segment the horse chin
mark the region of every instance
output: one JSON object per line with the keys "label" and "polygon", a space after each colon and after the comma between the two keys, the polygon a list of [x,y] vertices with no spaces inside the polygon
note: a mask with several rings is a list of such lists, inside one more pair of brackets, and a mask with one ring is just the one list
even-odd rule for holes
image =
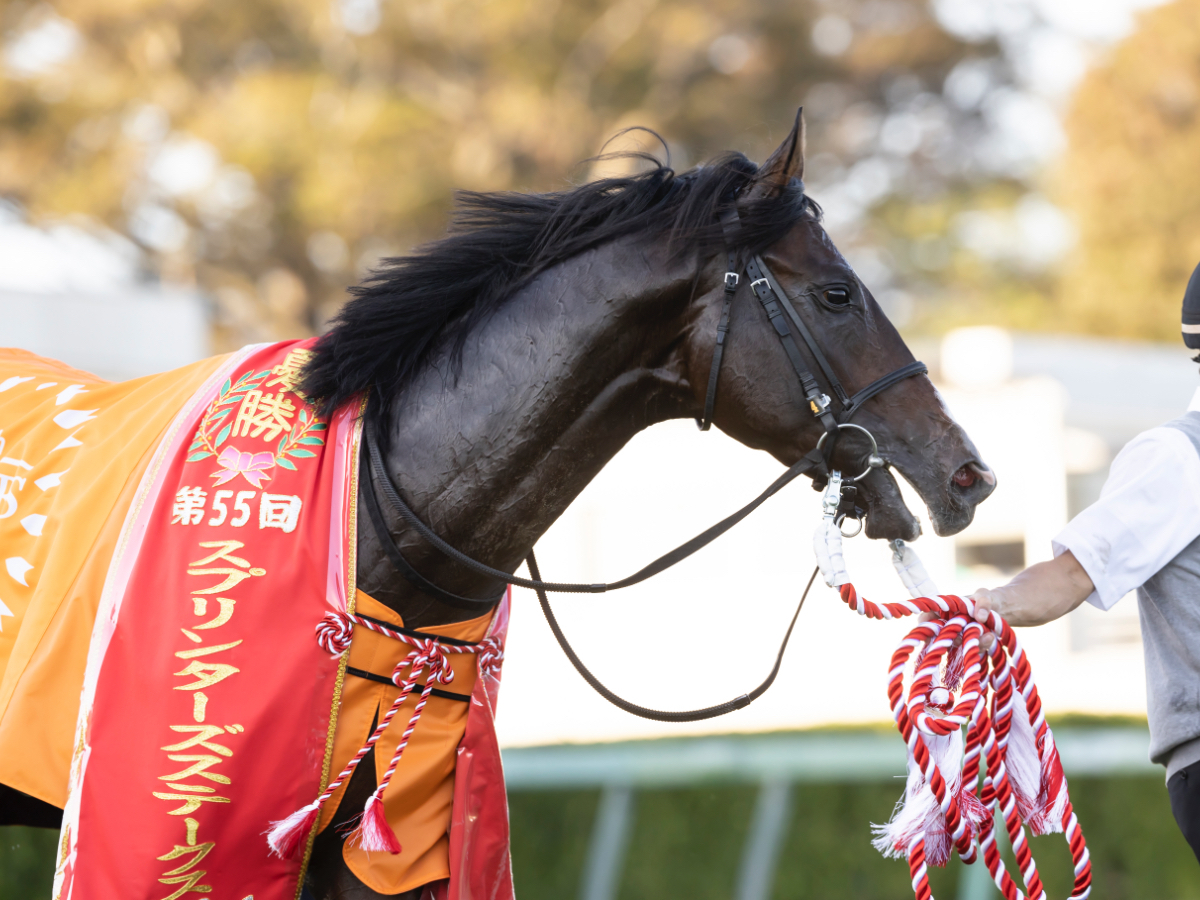
{"label": "horse chin", "polygon": [[862,496],[867,505],[865,533],[868,538],[873,539],[914,541],[921,533],[920,523],[905,504],[896,481],[889,471],[876,469],[859,483]]}

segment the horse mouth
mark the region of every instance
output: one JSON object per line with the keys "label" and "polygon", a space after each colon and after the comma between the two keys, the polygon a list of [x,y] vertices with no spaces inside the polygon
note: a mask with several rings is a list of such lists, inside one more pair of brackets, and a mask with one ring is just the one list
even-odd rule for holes
{"label": "horse mouth", "polygon": [[914,541],[921,535],[921,524],[905,504],[894,476],[889,469],[875,469],[859,483],[862,496],[866,503],[867,513],[864,534],[871,539]]}
{"label": "horse mouth", "polygon": [[[972,523],[976,506],[995,490],[997,480],[991,469],[977,459],[971,459],[954,469],[940,489],[928,491],[914,479],[900,471],[924,499],[934,532],[941,537],[959,533]],[[865,533],[871,539],[914,541],[921,535],[921,523],[906,505],[891,469],[879,469],[874,471],[860,483],[867,510]]]}

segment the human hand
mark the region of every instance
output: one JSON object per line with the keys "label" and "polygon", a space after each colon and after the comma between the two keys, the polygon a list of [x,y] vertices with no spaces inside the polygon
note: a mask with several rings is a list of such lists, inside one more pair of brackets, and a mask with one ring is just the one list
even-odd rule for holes
{"label": "human hand", "polygon": [[[981,652],[988,654],[995,642],[995,634],[986,628],[992,610],[999,612],[997,600],[1001,599],[999,593],[988,589],[979,589],[969,597],[975,604],[975,620],[985,626],[980,641]],[[918,620],[921,624],[940,618],[935,614],[931,612],[921,613]],[[961,636],[953,644],[957,647],[961,642]]]}
{"label": "human hand", "polygon": [[999,592],[992,589],[980,588],[969,597],[975,604],[975,620],[985,626],[980,643],[981,650],[985,653],[990,651],[995,641],[995,634],[986,628],[989,623],[991,611],[1003,615],[999,609],[1002,596]]}

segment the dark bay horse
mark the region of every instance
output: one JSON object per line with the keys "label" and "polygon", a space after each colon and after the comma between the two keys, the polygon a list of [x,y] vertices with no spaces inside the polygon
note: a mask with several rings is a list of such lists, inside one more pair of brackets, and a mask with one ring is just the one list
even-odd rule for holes
{"label": "dark bay horse", "polygon": [[[474,558],[511,573],[584,487],[637,432],[657,422],[703,415],[723,298],[727,253],[762,255],[848,391],[853,392],[914,361],[906,345],[820,225],[820,208],[803,193],[803,127],[799,117],[791,132],[761,168],[736,152],[679,175],[648,158],[649,170],[549,194],[465,194],[449,235],[411,256],[389,260],[358,287],[318,349],[305,375],[303,391],[327,411],[367,394],[367,418],[382,443],[386,465],[410,506],[437,534]],[[907,378],[868,400],[854,420],[876,436],[881,457],[916,488],[939,535],[964,529],[996,482],[971,443],[951,417],[927,377]],[[713,423],[733,438],[791,465],[814,448],[823,431],[763,310],[744,285],[735,296],[715,400]],[[365,515],[360,517],[357,586],[401,615],[408,627],[437,626],[478,616],[420,592],[396,572]],[[359,765],[334,822],[315,842],[305,892],[316,900],[383,897],[360,883],[343,862],[341,829],[374,790],[374,765]],[[495,597],[503,585],[455,563],[423,541],[384,503],[391,537],[413,566],[438,587],[467,597]],[[914,539],[920,532],[889,468],[874,468],[859,486],[868,537]],[[832,462],[845,470],[862,468],[861,444],[839,441]],[[729,248],[720,217],[735,206],[740,223]],[[52,808],[42,804],[22,821],[43,825]],[[811,566],[807,547],[801,549],[797,578]]]}
{"label": "dark bay horse", "polygon": [[[914,360],[902,339],[820,225],[818,208],[804,193],[802,119],[791,132],[761,168],[735,152],[680,175],[659,164],[635,176],[601,180],[553,195],[465,194],[449,235],[411,256],[390,260],[360,286],[318,348],[305,379],[306,394],[331,408],[369,392],[368,416],[385,446],[386,464],[409,504],[441,537],[476,559],[513,572],[540,537],[600,470],[637,432],[659,421],[702,416],[722,301],[727,249],[719,220],[723,207],[736,203],[741,224],[735,249],[743,259],[760,251],[851,393]],[[950,416],[927,377],[908,378],[869,400],[854,420],[877,436],[881,456],[916,488],[939,535],[964,529],[996,483],[967,437]],[[714,425],[789,466],[814,447],[822,432],[767,316],[745,288],[735,298],[716,399]],[[358,579],[361,589],[400,613],[409,627],[434,626],[477,616],[420,593],[397,573],[365,519],[359,533]],[[503,585],[466,569],[423,542],[389,507],[391,536],[417,570],[439,587],[467,597],[495,597]],[[868,537],[914,539],[920,531],[887,468],[874,470],[861,484]],[[316,899],[380,897],[345,868],[336,826],[318,837],[306,885]],[[337,816],[348,820],[374,787],[373,765],[359,766]],[[839,446],[845,469],[861,469],[852,441]]]}

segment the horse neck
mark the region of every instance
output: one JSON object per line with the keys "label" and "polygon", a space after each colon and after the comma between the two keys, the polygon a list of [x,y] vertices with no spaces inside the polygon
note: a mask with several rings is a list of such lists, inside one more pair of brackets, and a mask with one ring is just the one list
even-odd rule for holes
{"label": "horse neck", "polygon": [[[687,415],[696,401],[683,373],[682,347],[694,284],[695,265],[670,261],[661,250],[625,240],[587,252],[538,276],[469,337],[457,379],[451,373],[448,354],[442,354],[406,391],[395,406],[387,464],[409,505],[441,536],[476,559],[510,571],[588,483],[634,434],[655,422]],[[363,528],[360,544],[362,589],[397,609],[413,625],[453,621],[471,615],[431,602],[408,586],[386,562],[368,526]],[[431,549],[393,517],[393,532],[409,561],[441,588],[469,596],[483,596],[496,586]]]}

